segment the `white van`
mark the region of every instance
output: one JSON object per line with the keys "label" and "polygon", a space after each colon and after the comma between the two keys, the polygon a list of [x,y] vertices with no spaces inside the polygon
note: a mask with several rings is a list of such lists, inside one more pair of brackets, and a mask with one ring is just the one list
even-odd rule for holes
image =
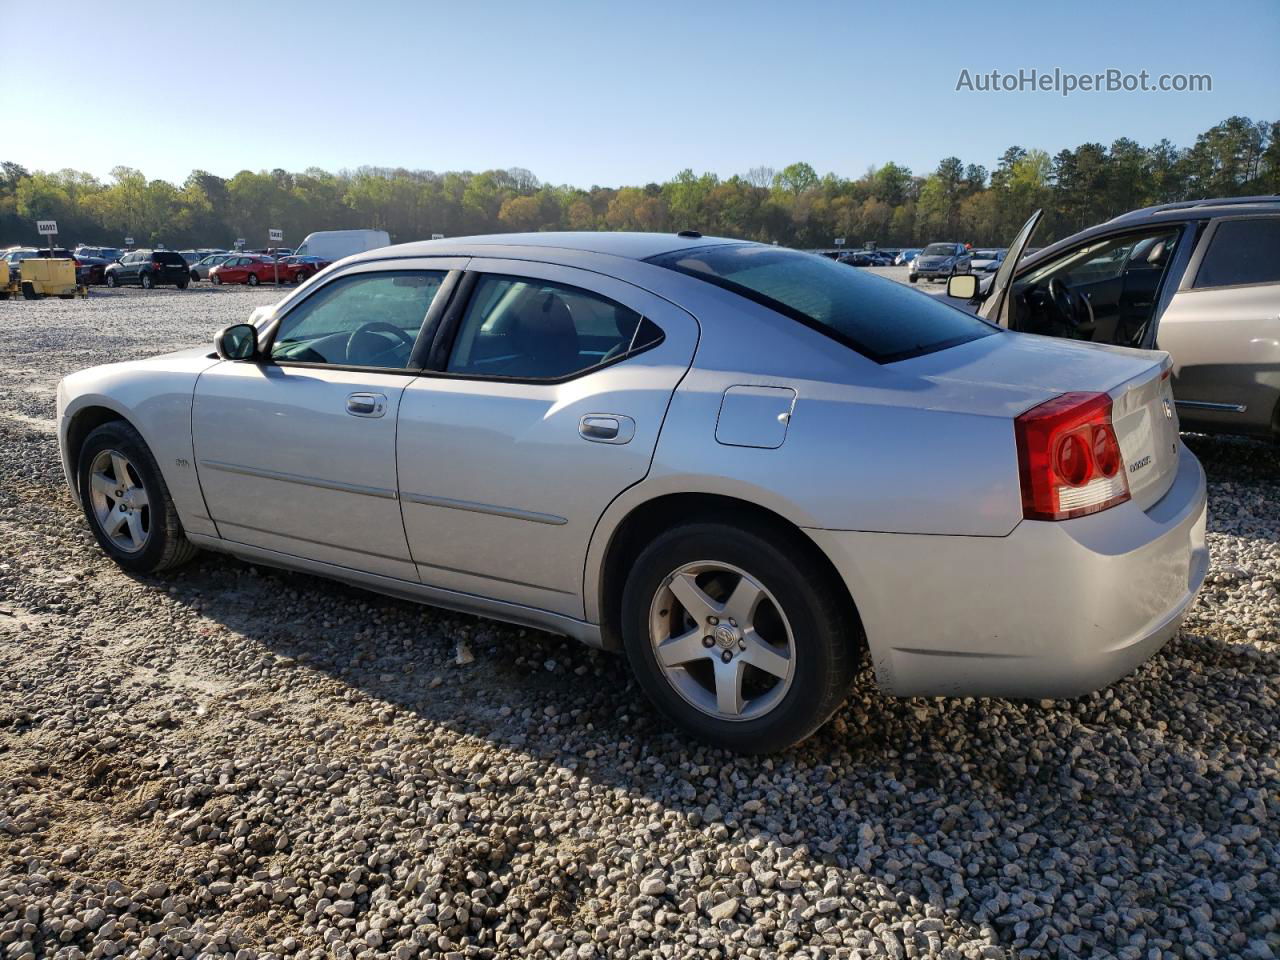
{"label": "white van", "polygon": [[310,233],[294,251],[294,256],[314,256],[333,262],[354,254],[390,245],[390,237],[386,231],[367,229],[354,229],[316,232]]}

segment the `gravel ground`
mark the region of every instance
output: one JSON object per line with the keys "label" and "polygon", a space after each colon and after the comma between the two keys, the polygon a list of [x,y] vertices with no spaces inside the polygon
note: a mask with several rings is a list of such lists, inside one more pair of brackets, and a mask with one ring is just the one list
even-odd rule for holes
{"label": "gravel ground", "polygon": [[0,954],[9,959],[40,957],[700,957],[1271,957],[1280,953],[1280,796],[1277,791],[1280,468],[1273,446],[1189,437],[1210,473],[1212,567],[1208,585],[1180,636],[1143,669],[1099,694],[1072,702],[882,698],[866,670],[837,718],[802,747],[772,758],[742,758],[699,747],[668,731],[629,680],[622,661],[555,638],[207,555],[167,580],[130,579],[102,556],[62,487],[52,423],[56,379],[89,364],[207,342],[215,329],[274,299],[274,291],[200,287],[185,291],[121,291],[76,302],[0,303],[0,369],[8,399],[0,413]]}

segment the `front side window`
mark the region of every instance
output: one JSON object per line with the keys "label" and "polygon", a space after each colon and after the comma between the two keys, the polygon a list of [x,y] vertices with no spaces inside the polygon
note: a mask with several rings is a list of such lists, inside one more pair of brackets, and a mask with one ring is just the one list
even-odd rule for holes
{"label": "front side window", "polygon": [[830,259],[783,248],[753,244],[728,244],[719,246],[701,247],[660,255],[647,261],[722,287],[824,333],[878,363],[888,363],[928,353],[997,333],[997,329],[973,316],[895,282],[853,270]]}
{"label": "front side window", "polygon": [[271,345],[271,358],[276,361],[403,369],[408,366],[412,349],[429,308],[446,275],[445,271],[392,271],[381,273],[357,274],[338,279],[315,292],[284,317]]}
{"label": "front side window", "polygon": [[483,274],[476,285],[456,337],[446,370],[451,373],[520,379],[560,379],[621,357],[661,337],[654,326],[634,311],[604,297],[579,288],[542,280]]}
{"label": "front side window", "polygon": [[1223,220],[1218,226],[1196,276],[1193,287],[1200,288],[1280,282],[1280,217],[1242,220]]}

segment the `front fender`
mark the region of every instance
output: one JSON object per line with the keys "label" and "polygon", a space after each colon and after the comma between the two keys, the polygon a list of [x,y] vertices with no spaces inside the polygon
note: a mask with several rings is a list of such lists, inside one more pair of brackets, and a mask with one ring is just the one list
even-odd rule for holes
{"label": "front fender", "polygon": [[80,443],[90,427],[110,415],[126,420],[140,433],[156,460],[185,530],[214,536],[218,534],[208,515],[195,470],[191,431],[191,411],[195,385],[201,372],[218,362],[201,349],[139,361],[95,367],[67,376],[58,387],[58,440],[64,472],[73,497],[79,501],[76,467]]}

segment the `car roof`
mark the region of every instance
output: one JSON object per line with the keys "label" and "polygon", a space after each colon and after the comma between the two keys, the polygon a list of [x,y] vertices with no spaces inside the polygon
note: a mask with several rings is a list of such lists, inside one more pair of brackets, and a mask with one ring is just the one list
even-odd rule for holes
{"label": "car roof", "polygon": [[596,254],[639,260],[682,249],[746,242],[722,237],[683,236],[673,233],[585,232],[547,232],[482,235],[414,242],[381,248],[356,255],[356,259],[384,259],[390,249],[400,256],[475,255],[477,247],[492,246],[537,248],[549,254],[557,250]]}
{"label": "car roof", "polygon": [[1191,217],[1205,219],[1216,216],[1231,215],[1253,212],[1280,212],[1280,195],[1258,195],[1254,196],[1192,200],[1156,205],[1131,211],[1110,220],[1099,226],[1136,225],[1153,221],[1182,220]]}

